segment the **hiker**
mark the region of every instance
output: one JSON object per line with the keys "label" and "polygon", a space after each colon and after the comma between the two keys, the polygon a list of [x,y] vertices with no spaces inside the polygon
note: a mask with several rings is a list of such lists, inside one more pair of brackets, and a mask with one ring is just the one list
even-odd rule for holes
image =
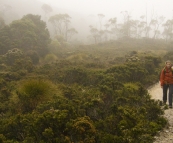
{"label": "hiker", "polygon": [[168,99],[169,107],[170,108],[172,108],[172,104],[173,88],[173,67],[171,63],[171,61],[166,61],[165,63],[165,67],[162,69],[160,77],[160,83],[161,87],[163,90],[163,104],[166,104],[167,100],[167,92],[169,89],[169,95],[168,93],[169,101]]}

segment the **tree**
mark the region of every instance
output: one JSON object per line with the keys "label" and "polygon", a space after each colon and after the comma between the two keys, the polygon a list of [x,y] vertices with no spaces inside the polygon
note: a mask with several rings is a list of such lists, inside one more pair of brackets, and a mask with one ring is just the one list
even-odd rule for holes
{"label": "tree", "polygon": [[139,37],[142,37],[144,32],[145,35],[145,28],[147,24],[145,20],[144,22],[145,15],[141,15],[143,16],[140,16],[140,21],[138,26],[139,30]]}
{"label": "tree", "polygon": [[117,31],[118,33],[117,24],[117,18],[115,17],[116,18],[112,18],[108,20],[109,24],[110,25],[112,34],[116,35],[117,36],[118,35]]}
{"label": "tree", "polygon": [[109,19],[109,21],[110,25],[114,28],[117,28],[117,18],[116,17],[114,18]]}
{"label": "tree", "polygon": [[169,20],[169,19],[163,24],[164,30],[162,34],[164,37],[166,41],[171,40],[173,39],[173,20]]}
{"label": "tree", "polygon": [[[64,14],[64,18],[65,30],[65,36],[64,36],[67,42],[68,39],[68,36],[69,28],[68,28],[70,21],[69,19],[71,18],[68,14]],[[72,31],[71,29],[70,31]],[[74,31],[73,30],[73,32],[74,32]],[[76,30],[76,32],[77,32],[77,31]]]}
{"label": "tree", "polygon": [[105,39],[103,40],[107,41],[108,39],[108,35],[110,32],[108,29],[110,25],[109,24],[105,24],[104,26],[105,28],[104,33],[104,37]]}
{"label": "tree", "polygon": [[161,16],[160,17],[156,17],[156,18],[151,20],[150,25],[153,26],[153,30],[154,34],[153,35],[153,39],[155,39],[157,35],[158,33],[159,35],[159,28],[160,26],[163,22],[165,18],[166,17]]}
{"label": "tree", "polygon": [[48,50],[47,49],[48,45],[50,42],[50,37],[49,32],[46,26],[46,24],[42,19],[41,21],[41,17],[42,16],[29,14],[25,16],[21,19],[28,19],[32,21],[35,27],[34,32],[36,34],[37,40],[35,47],[40,55],[43,56],[46,54]]}
{"label": "tree", "polygon": [[123,23],[121,31],[125,37],[131,37],[131,30],[133,22],[132,22],[130,14],[128,11],[122,11],[121,14],[123,14],[124,19],[124,23]]}
{"label": "tree", "polygon": [[38,40],[38,38],[35,31],[35,26],[33,22],[31,20],[27,19],[21,19],[23,20],[19,20],[13,21],[10,25],[11,39],[14,44],[15,47],[13,48],[17,48],[26,50],[35,48],[36,44]]}
{"label": "tree", "polygon": [[52,16],[49,18],[49,22],[53,25],[55,32],[55,36],[58,35],[63,36],[66,41],[67,41],[68,36],[68,32],[70,20],[68,19],[72,18],[67,14],[55,14],[57,15]]}
{"label": "tree", "polygon": [[140,28],[139,23],[139,22],[140,21],[136,20],[131,21],[133,22],[132,27],[132,33],[133,37],[138,38],[139,38],[140,33],[139,26]]}
{"label": "tree", "polygon": [[0,4],[0,14],[4,19],[5,17],[6,12],[10,11],[12,8],[11,6],[6,4],[2,4],[1,6]]}
{"label": "tree", "polygon": [[150,37],[149,36],[150,30],[151,32],[151,27],[150,26],[146,26],[144,29],[146,38]]}
{"label": "tree", "polygon": [[48,14],[52,12],[53,11],[51,6],[47,4],[43,4],[42,7],[41,7],[45,14],[45,19],[47,22],[47,18]]}
{"label": "tree", "polygon": [[95,44],[98,42],[99,32],[97,29],[91,26],[89,26],[90,28],[90,34],[91,32],[93,39],[94,37]]}
{"label": "tree", "polygon": [[1,29],[0,30],[0,36],[1,34],[0,39],[0,55],[1,55],[5,54],[8,50],[12,49],[14,45],[12,38],[11,31],[9,26],[6,26]]}
{"label": "tree", "polygon": [[73,36],[78,33],[74,28],[69,29],[67,30],[68,36],[67,35],[68,38],[66,39],[70,40],[72,36]]}
{"label": "tree", "polygon": [[[18,48],[24,50],[22,51],[32,50],[36,50],[42,57],[47,51],[47,47],[50,41],[50,36],[48,31],[46,27],[46,23],[45,22],[41,20],[41,16],[37,15],[27,14],[29,15],[25,15],[22,19],[13,21],[13,22],[8,25],[10,26],[5,26],[4,28],[0,29],[0,32],[2,36],[0,38],[0,44],[2,45],[0,48],[0,50],[3,52],[0,54],[4,54],[9,50],[14,48]],[[6,46],[9,45],[8,47]]]}
{"label": "tree", "polygon": [[2,14],[0,11],[0,29],[4,27],[5,26],[5,22]]}
{"label": "tree", "polygon": [[98,14],[99,22],[100,26],[100,30],[102,30],[102,19],[106,16],[103,14]]}

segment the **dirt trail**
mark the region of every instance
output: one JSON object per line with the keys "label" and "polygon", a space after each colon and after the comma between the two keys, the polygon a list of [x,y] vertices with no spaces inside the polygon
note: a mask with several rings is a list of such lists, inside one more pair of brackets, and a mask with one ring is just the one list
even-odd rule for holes
{"label": "dirt trail", "polygon": [[[169,125],[162,131],[156,136],[155,137],[156,141],[153,143],[173,143],[173,109],[166,109],[165,112],[164,116],[167,118]],[[152,99],[161,100],[162,102],[162,90],[159,84],[160,83],[157,83],[148,90],[150,94]]]}

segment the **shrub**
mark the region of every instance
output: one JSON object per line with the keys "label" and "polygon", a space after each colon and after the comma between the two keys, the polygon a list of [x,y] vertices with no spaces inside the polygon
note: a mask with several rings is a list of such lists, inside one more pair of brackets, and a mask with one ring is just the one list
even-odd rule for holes
{"label": "shrub", "polygon": [[19,59],[23,56],[23,52],[20,50],[16,48],[13,49],[8,51],[5,55],[6,63],[9,65],[13,65],[17,59]]}
{"label": "shrub", "polygon": [[27,51],[26,55],[30,57],[33,63],[33,64],[37,64],[39,61],[39,56],[37,52],[32,50],[28,51]]}
{"label": "shrub", "polygon": [[50,62],[56,61],[57,58],[56,55],[52,54],[47,54],[45,57],[44,61],[47,63],[52,63]]}
{"label": "shrub", "polygon": [[167,60],[169,60],[173,61],[173,57],[172,54],[173,56],[173,51],[168,51],[170,52],[167,52],[165,56],[162,58],[166,61]]}
{"label": "shrub", "polygon": [[17,92],[18,95],[21,108],[24,111],[22,112],[27,112],[31,111],[36,108],[36,106],[40,103],[49,99],[50,99],[50,95],[53,94],[53,84],[51,82],[44,80],[31,79],[23,81],[19,84],[21,84]]}

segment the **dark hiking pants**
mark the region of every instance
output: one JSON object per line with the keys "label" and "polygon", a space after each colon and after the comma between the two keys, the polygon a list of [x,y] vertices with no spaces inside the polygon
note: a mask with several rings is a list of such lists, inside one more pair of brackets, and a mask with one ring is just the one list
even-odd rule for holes
{"label": "dark hiking pants", "polygon": [[169,89],[169,93],[168,95],[169,101],[168,99],[169,106],[172,106],[172,102],[173,90],[173,84],[164,84],[163,87],[163,102],[165,102],[166,104],[167,100],[167,92]]}

